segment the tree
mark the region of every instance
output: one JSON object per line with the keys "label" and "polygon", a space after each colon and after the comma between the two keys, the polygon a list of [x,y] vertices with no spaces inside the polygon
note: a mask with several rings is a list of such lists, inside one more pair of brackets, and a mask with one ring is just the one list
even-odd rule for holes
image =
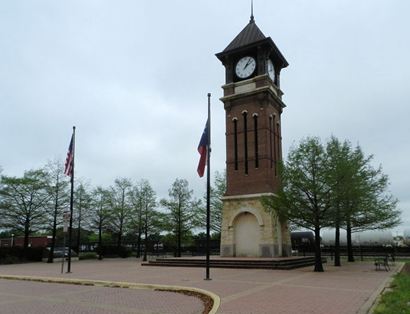
{"label": "tree", "polygon": [[101,187],[97,187],[92,194],[92,202],[90,208],[90,213],[88,221],[91,228],[98,230],[98,259],[101,260],[102,258],[102,235],[104,228],[108,225],[108,221],[110,217],[110,210],[109,205],[110,195],[109,191],[104,189]]}
{"label": "tree", "polygon": [[1,216],[3,217],[2,228],[11,229],[24,235],[24,248],[28,248],[30,234],[44,227],[45,223],[46,211],[47,206],[50,199],[50,195],[47,190],[47,181],[45,172],[42,170],[25,171],[23,178],[2,176],[2,186],[0,192],[0,204]]}
{"label": "tree", "polygon": [[335,227],[335,265],[340,267],[340,228],[346,228],[349,261],[354,261],[351,240],[351,232],[369,229],[381,229],[396,226],[400,221],[400,211],[396,210],[397,201],[387,190],[389,178],[381,172],[381,167],[374,169],[370,163],[372,156],[365,158],[359,146],[354,151],[346,140],[342,143],[333,136],[328,143],[325,151],[318,138],[309,138],[302,141],[297,148],[290,151],[287,162],[283,165],[281,173],[282,179],[282,185],[276,197],[265,198],[264,202],[268,209],[284,217],[297,226],[310,229],[315,232],[315,271],[322,271],[320,248],[320,229],[329,226]]}
{"label": "tree", "polygon": [[198,211],[199,201],[193,198],[193,190],[189,189],[188,181],[184,179],[177,179],[174,182],[169,190],[169,199],[163,199],[159,202],[168,212],[166,216],[168,229],[172,231],[176,241],[176,256],[180,258],[181,254],[182,238],[189,232],[192,227],[196,226],[194,217]]}
{"label": "tree", "polygon": [[90,215],[89,211],[92,203],[92,198],[90,194],[87,190],[85,183],[80,183],[77,187],[74,193],[74,206],[77,212],[76,223],[77,221],[77,241],[76,246],[79,254],[81,243],[81,231],[82,223],[87,220],[88,216]]}
{"label": "tree", "polygon": [[[222,212],[223,206],[222,197],[224,196],[226,189],[226,173],[215,172],[213,185],[211,186],[210,195],[210,208],[211,230],[214,232],[220,234],[221,230],[222,216]],[[206,228],[206,192],[204,196],[204,201],[201,205],[196,218],[196,222],[200,227]]]}
{"label": "tree", "polygon": [[128,200],[128,193],[132,185],[130,180],[126,178],[119,178],[115,180],[114,185],[110,189],[110,197],[109,199],[111,208],[110,215],[110,227],[113,233],[117,235],[117,248],[121,247],[122,243],[122,238],[130,218],[131,212],[131,208],[130,204]]}
{"label": "tree", "polygon": [[350,145],[346,140],[342,143],[335,137],[332,136],[326,147],[326,153],[328,157],[328,183],[332,190],[331,196],[332,223],[335,228],[335,239],[334,262],[334,266],[341,266],[340,255],[340,229],[344,221],[343,218],[343,209],[342,207],[345,201],[348,197],[349,191],[354,183],[352,178],[355,167]]}
{"label": "tree", "polygon": [[132,207],[131,224],[131,228],[135,231],[137,239],[136,250],[136,258],[140,258],[142,242],[143,224],[143,208],[144,210],[143,197],[139,186],[137,183],[132,189],[129,194],[130,198],[130,202]]}
{"label": "tree", "polygon": [[373,156],[365,157],[360,147],[352,148],[350,143],[345,140],[342,144],[337,138],[332,137],[327,145],[327,153],[329,161],[328,170],[328,178],[332,191],[331,195],[333,223],[335,230],[335,266],[340,266],[340,228],[345,228],[347,232],[348,261],[354,261],[351,236],[352,232],[370,229],[381,229],[393,227],[400,222],[400,211],[395,209],[397,201],[392,195],[386,192],[388,184],[388,177],[382,173],[381,167],[374,169],[371,164]]}
{"label": "tree", "polygon": [[133,219],[134,224],[137,228],[138,237],[137,240],[137,257],[140,257],[141,241],[141,235],[144,234],[144,251],[143,260],[146,261],[147,259],[148,241],[150,236],[158,232],[158,228],[160,219],[160,213],[156,209],[156,196],[155,192],[148,181],[143,179],[135,186],[130,194],[130,198],[134,208]]}
{"label": "tree", "polygon": [[396,209],[397,201],[388,190],[389,183],[388,176],[383,173],[381,166],[374,168],[371,164],[373,157],[372,155],[366,157],[358,145],[351,154],[352,166],[352,176],[351,183],[346,189],[345,199],[343,201],[343,217],[347,234],[348,256],[348,261],[353,262],[354,260],[351,235],[354,232],[362,231],[372,229],[381,229],[390,228],[396,226],[400,223],[400,218],[401,212]]}
{"label": "tree", "polygon": [[56,244],[57,227],[62,223],[62,214],[65,208],[68,207],[69,201],[68,181],[63,179],[64,166],[62,162],[55,160],[47,163],[44,170],[46,174],[48,187],[47,189],[50,196],[50,201],[49,205],[47,209],[47,213],[49,218],[47,222],[48,224],[52,223],[47,227],[51,229],[52,235],[50,249],[48,258],[47,262],[52,263],[53,261],[54,251]]}
{"label": "tree", "polygon": [[330,188],[327,182],[327,174],[326,170],[327,162],[327,157],[323,146],[318,138],[308,138],[301,141],[297,148],[293,148],[289,151],[287,162],[280,167],[282,184],[275,196],[262,198],[265,206],[272,214],[277,215],[282,219],[287,219],[292,223],[298,226],[314,231],[315,235],[315,261],[314,272],[322,272],[323,268],[321,254],[321,246],[320,229],[329,225],[329,212],[330,204],[329,200]]}

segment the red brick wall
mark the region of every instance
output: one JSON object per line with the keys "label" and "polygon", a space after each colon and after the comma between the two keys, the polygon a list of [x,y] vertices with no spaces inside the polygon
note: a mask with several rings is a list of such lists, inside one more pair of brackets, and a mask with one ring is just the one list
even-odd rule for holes
{"label": "red brick wall", "polygon": [[[275,162],[281,158],[281,143],[280,136],[275,139],[276,144],[279,138],[279,146],[276,150],[277,156],[271,159],[270,146],[270,139],[269,116],[275,116],[275,122],[280,122],[280,116],[282,111],[281,104],[273,97],[269,91],[266,90],[259,93],[234,99],[234,100],[225,101],[226,119],[226,144],[227,166],[227,190],[226,195],[239,195],[260,193],[275,192],[279,184],[279,180],[275,173]],[[247,110],[248,174],[245,174],[245,168],[244,161],[245,157],[244,146],[244,126],[243,111]],[[253,115],[258,114],[258,145],[259,167],[255,168],[254,124]],[[235,170],[234,146],[234,118],[237,118],[238,169],[239,170]]]}

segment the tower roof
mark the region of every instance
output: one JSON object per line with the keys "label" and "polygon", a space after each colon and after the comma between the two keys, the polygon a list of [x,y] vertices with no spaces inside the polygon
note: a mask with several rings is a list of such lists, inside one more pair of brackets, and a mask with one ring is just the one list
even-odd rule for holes
{"label": "tower roof", "polygon": [[252,16],[249,22],[245,27],[231,42],[223,51],[223,53],[240,48],[241,47],[246,46],[259,41],[265,39],[266,37],[259,28],[256,24]]}
{"label": "tower roof", "polygon": [[216,54],[217,58],[223,62],[225,56],[233,55],[257,46],[263,46],[270,50],[270,54],[275,63],[282,68],[287,67],[288,63],[277,47],[273,41],[270,37],[266,37],[256,24],[254,20],[253,14],[252,14],[249,22],[242,30],[230,43],[222,52]]}

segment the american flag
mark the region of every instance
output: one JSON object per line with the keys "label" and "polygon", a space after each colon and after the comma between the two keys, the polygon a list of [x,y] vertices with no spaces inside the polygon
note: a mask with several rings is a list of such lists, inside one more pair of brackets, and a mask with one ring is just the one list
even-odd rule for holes
{"label": "american flag", "polygon": [[65,163],[65,169],[64,174],[71,177],[73,175],[74,161],[74,134],[73,134],[71,139]]}
{"label": "american flag", "polygon": [[197,170],[199,177],[203,177],[207,159],[207,151],[209,142],[208,139],[208,121],[203,132],[197,149],[200,155],[200,158]]}

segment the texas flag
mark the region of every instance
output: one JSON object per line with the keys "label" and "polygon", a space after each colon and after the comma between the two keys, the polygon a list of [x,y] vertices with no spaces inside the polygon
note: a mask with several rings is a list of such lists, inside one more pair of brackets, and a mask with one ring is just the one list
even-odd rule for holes
{"label": "texas flag", "polygon": [[205,126],[205,128],[203,132],[197,149],[200,155],[200,158],[197,170],[199,177],[203,177],[207,159],[207,151],[209,143],[208,136],[208,121]]}

